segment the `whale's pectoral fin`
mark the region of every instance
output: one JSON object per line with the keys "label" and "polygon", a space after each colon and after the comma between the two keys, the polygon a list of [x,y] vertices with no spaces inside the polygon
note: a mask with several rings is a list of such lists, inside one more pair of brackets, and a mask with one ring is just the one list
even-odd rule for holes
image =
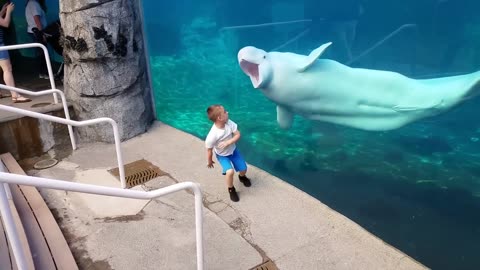
{"label": "whale's pectoral fin", "polygon": [[401,104],[392,107],[393,110],[399,112],[409,112],[424,111],[428,111],[428,110],[432,111],[436,110],[440,110],[445,107],[445,101],[442,99],[435,99],[437,100],[432,100],[425,104],[417,104],[399,105]]}
{"label": "whale's pectoral fin", "polygon": [[293,113],[288,110],[285,108],[277,105],[276,110],[277,108],[277,121],[279,125],[282,129],[288,129],[292,126],[293,120]]}
{"label": "whale's pectoral fin", "polygon": [[312,51],[306,59],[304,63],[298,68],[298,72],[303,72],[309,68],[323,53],[332,43],[333,42],[329,42],[322,45],[316,49]]}
{"label": "whale's pectoral fin", "polygon": [[442,104],[443,104],[443,100],[441,100],[436,103],[428,106],[417,106],[419,107],[411,106],[403,106],[397,105],[392,108],[394,111],[401,112],[409,112],[418,111],[433,110],[441,108]]}

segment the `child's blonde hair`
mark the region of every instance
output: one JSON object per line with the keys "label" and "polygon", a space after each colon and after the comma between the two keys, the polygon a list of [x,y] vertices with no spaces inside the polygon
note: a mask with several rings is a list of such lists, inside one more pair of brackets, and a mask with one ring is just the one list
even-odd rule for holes
{"label": "child's blonde hair", "polygon": [[216,104],[209,106],[206,111],[209,119],[213,122],[215,122],[220,115],[221,115],[222,111],[222,105]]}

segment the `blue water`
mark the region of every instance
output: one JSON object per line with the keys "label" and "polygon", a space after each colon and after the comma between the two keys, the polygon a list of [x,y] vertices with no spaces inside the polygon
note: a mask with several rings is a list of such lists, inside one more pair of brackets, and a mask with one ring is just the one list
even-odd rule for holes
{"label": "blue water", "polygon": [[[480,269],[480,144],[479,99],[471,99],[449,112],[387,132],[370,132],[322,122],[313,122],[296,116],[292,129],[281,130],[276,123],[275,104],[253,88],[248,77],[239,68],[236,57],[238,50],[244,46],[251,45],[268,50],[284,45],[280,50],[306,54],[326,41],[335,40],[323,58],[328,58],[357,67],[395,71],[414,78],[437,77],[480,70],[480,19],[474,12],[480,9],[479,1],[387,1],[373,0],[362,4],[361,12],[354,5],[354,1],[286,1],[162,1],[144,0],[144,14],[157,115],[161,121],[204,139],[211,125],[205,114],[206,107],[215,103],[222,103],[230,113],[230,118],[238,123],[242,138],[238,145],[248,162],[285,180],[343,214],[393,246],[433,269]],[[307,22],[246,29],[223,29],[228,26],[256,24],[302,19],[312,20]],[[352,41],[343,43],[338,34],[341,23],[347,21],[357,21]],[[399,28],[403,30],[385,40]],[[297,36],[295,41],[286,43]]]}

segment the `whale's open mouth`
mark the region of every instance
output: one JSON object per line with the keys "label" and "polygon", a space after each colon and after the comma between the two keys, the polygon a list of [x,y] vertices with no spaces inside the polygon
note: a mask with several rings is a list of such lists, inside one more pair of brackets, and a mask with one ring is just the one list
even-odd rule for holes
{"label": "whale's open mouth", "polygon": [[256,89],[260,84],[259,71],[259,65],[248,61],[243,59],[240,62],[240,66],[241,68],[251,79],[253,85]]}

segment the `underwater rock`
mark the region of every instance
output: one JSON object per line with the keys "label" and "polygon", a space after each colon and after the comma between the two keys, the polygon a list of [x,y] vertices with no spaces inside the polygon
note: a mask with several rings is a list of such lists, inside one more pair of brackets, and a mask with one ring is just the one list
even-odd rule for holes
{"label": "underwater rock", "polygon": [[278,159],[280,160],[275,160],[272,167],[274,171],[282,173],[289,173],[290,170],[289,169],[287,165],[286,160],[282,159]]}
{"label": "underwater rock", "polygon": [[388,151],[385,151],[383,158],[387,162],[394,164],[402,162],[405,160],[405,156],[404,153],[398,150],[392,150]]}
{"label": "underwater rock", "polygon": [[307,171],[313,172],[319,170],[317,166],[318,162],[318,161],[312,152],[307,154],[306,153],[303,160],[299,165],[302,170]]}
{"label": "underwater rock", "polygon": [[349,157],[348,153],[346,152],[342,149],[341,149],[334,152],[329,155],[329,160],[336,162],[343,163],[347,161],[348,161]]}
{"label": "underwater rock", "polygon": [[424,156],[430,156],[436,153],[447,153],[452,151],[453,149],[446,140],[442,138],[437,136],[425,137],[398,136],[393,139],[393,143],[406,150],[413,153]]}

